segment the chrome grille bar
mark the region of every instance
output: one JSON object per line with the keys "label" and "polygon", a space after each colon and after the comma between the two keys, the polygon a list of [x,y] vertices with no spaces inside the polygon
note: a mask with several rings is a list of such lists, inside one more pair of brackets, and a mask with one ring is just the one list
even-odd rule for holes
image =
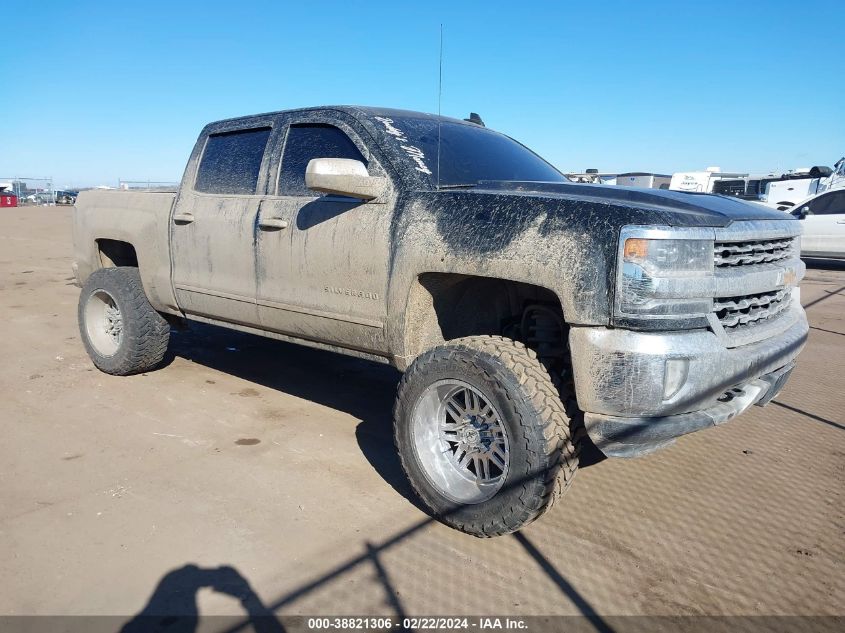
{"label": "chrome grille bar", "polygon": [[724,328],[734,328],[739,326],[752,325],[775,316],[789,307],[791,298],[791,291],[784,289],[778,291],[756,295],[714,301],[714,311],[719,321]]}
{"label": "chrome grille bar", "polygon": [[793,257],[794,238],[789,238],[750,241],[742,242],[716,242],[714,246],[714,264],[717,268],[735,266],[750,265],[780,261]]}

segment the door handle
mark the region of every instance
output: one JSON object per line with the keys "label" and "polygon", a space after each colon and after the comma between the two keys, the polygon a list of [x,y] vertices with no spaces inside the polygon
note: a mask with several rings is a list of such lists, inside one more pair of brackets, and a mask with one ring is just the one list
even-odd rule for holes
{"label": "door handle", "polygon": [[194,216],[190,213],[176,213],[173,217],[174,223],[179,224],[190,224],[195,220]]}
{"label": "door handle", "polygon": [[288,222],[280,218],[274,218],[263,218],[259,220],[259,227],[266,230],[278,230],[287,228]]}
{"label": "door handle", "polygon": [[836,222],[838,223],[836,224],[845,224],[845,220],[840,220]]}

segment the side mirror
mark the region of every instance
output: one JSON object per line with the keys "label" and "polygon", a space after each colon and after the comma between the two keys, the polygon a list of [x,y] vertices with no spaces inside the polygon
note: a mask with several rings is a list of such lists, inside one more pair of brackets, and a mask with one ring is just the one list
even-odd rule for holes
{"label": "side mirror", "polygon": [[369,175],[366,166],[360,161],[351,159],[331,158],[319,158],[310,160],[306,168],[305,179],[308,188],[320,192],[369,200],[375,199],[384,191],[387,178]]}
{"label": "side mirror", "polygon": [[811,212],[809,206],[805,206],[800,209],[793,211],[793,215],[797,217],[800,220],[806,219],[805,218],[812,213]]}

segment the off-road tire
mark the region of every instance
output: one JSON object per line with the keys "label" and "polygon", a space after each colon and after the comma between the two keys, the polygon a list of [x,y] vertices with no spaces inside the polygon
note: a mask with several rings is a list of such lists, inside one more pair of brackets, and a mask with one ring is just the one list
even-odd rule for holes
{"label": "off-road tire", "polygon": [[[444,523],[466,533],[480,537],[491,537],[514,532],[541,517],[569,487],[578,467],[578,443],[570,431],[570,422],[560,394],[548,372],[531,349],[519,342],[499,336],[473,336],[454,340],[424,353],[411,364],[401,380],[394,409],[394,439],[403,469],[414,491],[433,516]],[[459,504],[446,498],[428,479],[416,455],[412,433],[412,422],[415,406],[427,388],[438,381],[457,379],[479,390],[497,409],[510,439],[510,464],[503,486],[492,498],[477,504]]]}
{"label": "off-road tire", "polygon": [[[78,309],[78,319],[81,338],[88,354],[96,367],[105,373],[122,376],[140,373],[153,369],[162,362],[168,346],[170,330],[169,324],[150,304],[145,294],[138,269],[134,267],[111,267],[97,270],[90,275],[81,291]],[[114,301],[121,314],[123,331],[122,339],[114,354],[105,355],[98,351],[90,339],[86,319],[86,305],[90,297],[99,291],[105,291]]]}

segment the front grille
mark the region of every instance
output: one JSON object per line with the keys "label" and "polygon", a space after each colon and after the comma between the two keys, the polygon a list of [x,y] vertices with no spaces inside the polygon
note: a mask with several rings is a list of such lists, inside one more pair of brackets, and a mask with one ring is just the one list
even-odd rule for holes
{"label": "front grille", "polygon": [[793,256],[794,237],[738,242],[716,242],[714,246],[714,262],[716,269],[721,268],[761,264],[775,262],[787,259]]}
{"label": "front grille", "polygon": [[800,306],[792,291],[803,275],[804,267],[800,260],[800,224],[791,219],[777,220],[738,221],[715,230],[714,261],[715,288],[712,311],[708,316],[708,321],[713,332],[726,347],[738,347],[755,343],[777,335],[792,325],[799,316]]}
{"label": "front grille", "polygon": [[744,326],[755,325],[774,317],[790,306],[791,294],[790,288],[775,291],[737,297],[715,298],[713,311],[721,324],[728,332]]}

